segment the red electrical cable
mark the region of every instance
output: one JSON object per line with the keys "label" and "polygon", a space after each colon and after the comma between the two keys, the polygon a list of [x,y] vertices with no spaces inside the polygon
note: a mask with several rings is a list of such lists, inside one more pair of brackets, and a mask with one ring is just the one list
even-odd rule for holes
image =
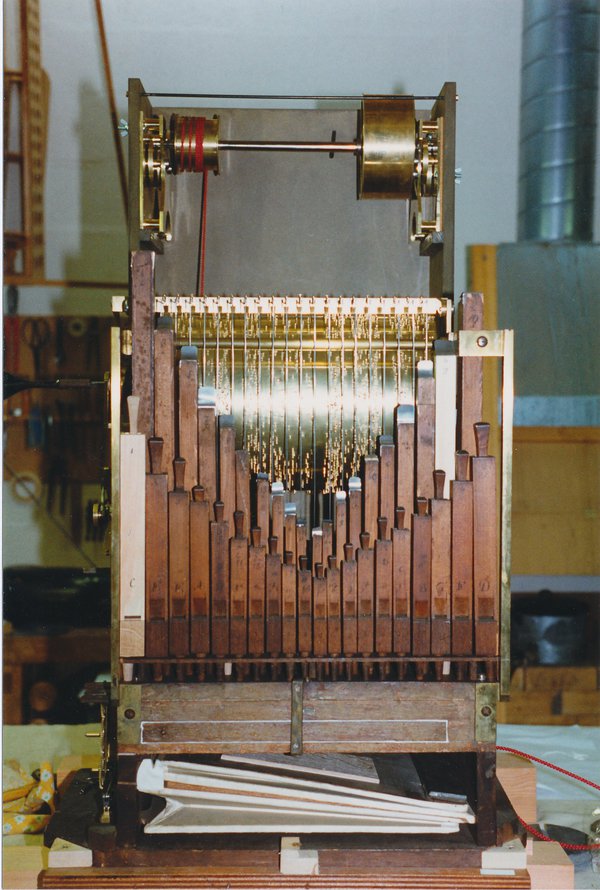
{"label": "red electrical cable", "polygon": [[[510,747],[497,745],[497,750],[503,751],[540,764],[592,787],[600,792],[600,785],[594,782],[549,762],[535,756]],[[564,849],[576,851],[582,851],[600,848],[600,844],[572,844],[565,842],[556,841],[533,827],[517,815],[517,818],[522,826],[531,834],[539,839],[539,840],[558,843]]]}
{"label": "red electrical cable", "polygon": [[180,138],[181,142],[180,155],[180,167],[183,172],[185,169],[185,148],[184,150],[185,142],[186,122],[186,118],[182,116],[181,121],[181,131]]}

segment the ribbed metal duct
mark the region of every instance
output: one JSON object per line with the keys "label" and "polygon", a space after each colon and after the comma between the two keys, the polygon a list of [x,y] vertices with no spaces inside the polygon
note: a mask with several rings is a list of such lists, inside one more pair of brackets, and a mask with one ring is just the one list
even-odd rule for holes
{"label": "ribbed metal duct", "polygon": [[598,40],[599,10],[597,0],[524,0],[520,136],[518,240],[551,241],[561,240],[592,241],[598,71]]}

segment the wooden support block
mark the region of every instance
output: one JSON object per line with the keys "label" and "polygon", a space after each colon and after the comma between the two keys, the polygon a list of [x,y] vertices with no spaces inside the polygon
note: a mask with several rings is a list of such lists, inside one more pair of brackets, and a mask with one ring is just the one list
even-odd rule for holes
{"label": "wooden support block", "polygon": [[244,515],[242,511],[235,511],[234,515],[235,535],[229,540],[230,550],[230,653],[235,656],[245,656],[247,652],[247,632],[248,628],[247,619],[248,593],[248,540],[244,533]]}
{"label": "wooden support block", "polygon": [[327,645],[327,583],[324,574],[324,568],[323,564],[319,562],[314,567],[315,574],[313,578],[313,652],[315,656],[325,656],[328,654]]}
{"label": "wooden support block", "polygon": [[[465,357],[459,359],[459,368],[458,431],[459,435],[458,448],[474,455],[476,449],[474,424],[482,419],[483,413],[483,359],[478,357]],[[464,293],[458,306],[458,326],[460,330],[478,330],[483,328],[483,295],[479,293]]]}
{"label": "wooden support block", "polygon": [[198,407],[197,411],[198,431],[198,482],[204,488],[209,506],[211,519],[214,515],[214,505],[217,498],[217,424],[215,407],[207,405]]}
{"label": "wooden support block", "polygon": [[326,573],[327,591],[327,623],[328,643],[327,647],[329,655],[334,656],[340,655],[342,650],[341,596],[341,582],[340,571],[336,564],[336,558],[334,554],[330,555]]}
{"label": "wooden support block", "polygon": [[416,497],[432,498],[434,493],[433,488],[433,474],[435,466],[435,381],[433,375],[433,361],[420,361],[417,366],[416,444]]}
{"label": "wooden support block", "polygon": [[222,414],[219,418],[219,497],[224,506],[224,521],[227,522],[229,537],[234,534],[233,514],[235,510],[236,500],[236,469],[235,446],[235,429],[233,425],[233,417]]}
{"label": "wooden support block", "polygon": [[575,887],[574,870],[574,864],[567,854],[558,843],[552,843],[533,840],[533,854],[527,859],[527,868],[531,881],[531,890],[571,890]]}
{"label": "wooden support block", "polygon": [[249,537],[251,522],[250,468],[248,451],[238,450],[235,453],[236,504],[236,510],[242,512],[244,517],[243,536]]}
{"label": "wooden support block", "polygon": [[358,652],[365,656],[371,655],[374,650],[374,550],[369,549],[370,538],[369,533],[361,533],[361,546],[357,552],[357,590],[358,612]]}
{"label": "wooden support block", "polygon": [[600,691],[590,691],[566,690],[561,692],[560,697],[560,713],[567,715],[574,714],[578,715],[586,713],[600,717]]}
{"label": "wooden support block", "polygon": [[521,691],[531,692],[546,691],[564,691],[568,690],[585,691],[598,690],[598,672],[596,666],[582,666],[578,667],[562,666],[528,666],[526,667],[517,667],[513,673],[511,681],[511,693]]}
{"label": "wooden support block", "polygon": [[312,650],[312,620],[313,616],[312,603],[312,575],[308,565],[308,561],[307,556],[303,555],[299,557],[299,566],[297,582],[298,588],[298,650],[303,657],[308,656]]}
{"label": "wooden support block", "polygon": [[192,490],[192,500],[190,504],[190,646],[192,655],[205,656],[210,652],[210,519],[212,511],[203,487],[197,486]]}
{"label": "wooden support block", "polygon": [[168,494],[169,520],[169,652],[170,656],[183,657],[190,654],[190,533],[189,494],[184,488],[185,462],[181,457],[174,460],[174,490]]}
{"label": "wooden support block", "polygon": [[392,531],[393,585],[393,652],[397,655],[408,655],[411,650],[411,531],[404,527],[405,508],[396,508],[396,526]]}
{"label": "wooden support block", "polygon": [[120,635],[119,649],[121,657],[143,656],[145,647],[145,503],[146,439],[144,434],[138,432],[138,420],[139,398],[131,395],[128,399],[131,432],[120,434],[120,476],[119,501],[121,532],[119,538],[119,554],[120,558],[119,605]]}
{"label": "wooden support block", "polygon": [[451,501],[443,498],[445,475],[444,470],[436,470],[434,474],[434,497],[430,503],[432,538],[431,585],[432,607],[431,650],[435,656],[450,654],[451,650]]}
{"label": "wooden support block", "polygon": [[297,607],[296,588],[297,570],[292,551],[286,550],[284,556],[284,563],[281,569],[282,603],[282,649],[285,655],[294,656],[297,650]]}
{"label": "wooden support block", "polygon": [[496,458],[487,455],[489,436],[489,423],[475,423],[477,456],[472,458],[473,516],[473,571],[475,638],[475,654],[479,656],[493,656],[499,653],[499,622],[500,600],[497,511],[496,478]]}
{"label": "wooden support block", "polygon": [[355,555],[360,546],[360,536],[362,529],[362,516],[363,512],[362,499],[362,483],[359,477],[350,477],[348,485],[348,540],[352,547]]}
{"label": "wooden support block", "polygon": [[415,418],[414,405],[399,405],[395,411],[396,475],[396,507],[403,507],[409,524],[415,502]]}
{"label": "wooden support block", "polygon": [[186,358],[179,361],[179,455],[186,461],[185,487],[189,492],[198,483],[198,444],[197,421],[198,377],[198,359]]}
{"label": "wooden support block", "polygon": [[265,555],[266,547],[261,542],[261,531],[257,528],[251,528],[251,543],[248,553],[248,610],[249,614],[248,649],[250,655],[255,656],[265,655]]}
{"label": "wooden support block", "polygon": [[378,517],[384,517],[387,521],[387,540],[391,540],[391,533],[394,523],[395,498],[396,494],[395,487],[395,467],[396,459],[394,441],[392,436],[381,436],[379,440],[379,508]]}
{"label": "wooden support block", "polygon": [[431,543],[432,539],[431,524],[431,516],[426,514],[427,504],[426,498],[417,498],[417,513],[413,515],[412,550],[412,654],[425,656],[431,654]]}
{"label": "wooden support block", "polygon": [[345,491],[340,491],[335,493],[335,549],[337,565],[341,567],[342,560],[344,559],[344,547],[347,542],[348,538],[347,509],[347,496]]}
{"label": "wooden support block", "polygon": [[267,474],[259,473],[256,478],[256,526],[260,531],[260,543],[266,548],[270,530],[270,488]]}
{"label": "wooden support block", "polygon": [[357,618],[358,612],[357,589],[357,564],[354,557],[355,553],[351,544],[347,543],[344,549],[344,560],[341,566],[341,574],[343,605],[343,653],[346,657],[358,654],[358,631]]}
{"label": "wooden support block", "polygon": [[154,435],[163,440],[163,464],[166,468],[169,490],[173,489],[174,482],[173,473],[173,461],[176,455],[175,428],[175,355],[174,334],[171,319],[162,319],[154,333]]}
{"label": "wooden support block", "polygon": [[282,649],[282,614],[281,557],[278,551],[278,540],[272,535],[269,539],[269,551],[266,557],[265,575],[266,595],[266,649],[268,654],[272,656],[280,656]]}
{"label": "wooden support block", "polygon": [[537,822],[536,775],[536,768],[533,763],[521,757],[500,751],[497,755],[497,778],[509,799],[516,813],[529,824]]}
{"label": "wooden support block", "polygon": [[168,627],[169,605],[168,568],[168,481],[167,474],[163,472],[162,461],[163,442],[159,439],[151,437],[148,441],[150,456],[150,474],[146,475],[145,570],[146,602],[145,641],[145,656],[168,657]]}
{"label": "wooden support block", "polygon": [[379,537],[375,544],[375,650],[378,655],[387,655],[393,651],[393,631],[392,624],[393,590],[392,586],[393,576],[393,546],[387,535],[387,521],[385,517],[381,517],[378,522]]}
{"label": "wooden support block", "polygon": [[379,506],[379,459],[374,455],[368,455],[364,458],[363,465],[363,507],[364,511],[363,518],[363,530],[369,534],[370,546],[374,548],[374,543],[377,538],[377,521],[379,514],[378,510]]}
{"label": "wooden support block", "polygon": [[467,478],[469,455],[465,452],[457,452],[456,477],[451,486],[452,514],[452,655],[472,655],[473,647],[473,505],[472,484]]}
{"label": "wooden support block", "polygon": [[224,517],[224,504],[218,500],[215,504],[215,520],[210,525],[211,553],[211,635],[212,653],[216,656],[223,656],[228,655],[230,650],[229,631],[229,526]]}

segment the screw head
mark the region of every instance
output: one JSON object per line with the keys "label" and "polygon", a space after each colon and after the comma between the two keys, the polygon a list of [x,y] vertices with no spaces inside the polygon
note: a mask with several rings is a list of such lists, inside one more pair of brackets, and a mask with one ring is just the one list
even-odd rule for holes
{"label": "screw head", "polygon": [[492,712],[492,710],[490,706],[486,705],[481,708],[481,712],[482,716],[487,717],[491,716]]}
{"label": "screw head", "polygon": [[483,348],[488,345],[488,338],[482,335],[482,336],[478,337],[476,342],[479,347]]}
{"label": "screw head", "polygon": [[129,720],[132,720],[135,716],[135,712],[133,708],[127,708],[124,712],[124,717]]}

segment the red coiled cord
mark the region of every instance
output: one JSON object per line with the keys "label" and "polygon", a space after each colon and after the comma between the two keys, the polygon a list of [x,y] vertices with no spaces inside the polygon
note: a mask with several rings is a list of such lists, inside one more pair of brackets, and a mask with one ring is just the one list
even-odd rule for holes
{"label": "red coiled cord", "polygon": [[[576,774],[535,756],[510,747],[497,745],[497,750],[503,751],[540,764],[585,784],[599,791],[600,791],[600,785]],[[600,848],[600,844],[572,844],[564,842],[556,841],[536,829],[517,815],[517,818],[526,831],[540,840],[545,841],[558,843],[564,849],[576,851],[582,851]]]}

